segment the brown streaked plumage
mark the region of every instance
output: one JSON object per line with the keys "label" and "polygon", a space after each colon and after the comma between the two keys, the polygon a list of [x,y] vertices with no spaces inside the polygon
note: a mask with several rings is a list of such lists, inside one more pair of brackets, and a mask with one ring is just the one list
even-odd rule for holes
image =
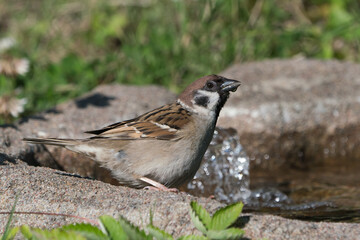
{"label": "brown streaked plumage", "polygon": [[98,130],[88,131],[86,133],[99,135],[92,138],[108,138],[128,140],[132,140],[149,138],[153,138],[161,140],[175,140],[179,138],[178,133],[181,129],[184,126],[191,121],[191,113],[183,108],[180,103],[173,103],[153,110],[138,117],[130,120],[119,122]]}
{"label": "brown streaked plumage", "polygon": [[136,188],[140,188],[152,185],[163,190],[168,190],[168,187],[178,187],[182,184],[192,179],[199,167],[203,156],[211,140],[219,113],[229,96],[229,91],[235,91],[240,84],[240,82],[215,75],[211,75],[201,78],[189,85],[179,97],[177,102],[157,108],[136,118],[112,124],[104,128],[86,132],[96,135],[87,139],[23,138],[30,143],[55,145],[62,146],[70,150],[84,154],[109,169],[120,184]]}

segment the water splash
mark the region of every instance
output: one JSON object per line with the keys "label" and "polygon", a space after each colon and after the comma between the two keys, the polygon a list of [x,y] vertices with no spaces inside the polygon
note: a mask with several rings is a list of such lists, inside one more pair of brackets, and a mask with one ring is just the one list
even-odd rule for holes
{"label": "water splash", "polygon": [[275,188],[267,187],[262,187],[264,188],[259,188],[255,190],[251,191],[249,198],[247,198],[245,202],[246,202],[249,208],[253,207],[257,208],[272,207],[281,207],[292,203],[291,199],[285,194]]}
{"label": "water splash", "polygon": [[265,207],[271,207],[278,206],[282,204],[290,204],[291,202],[287,195],[273,188],[263,188],[250,191],[250,184],[249,166],[250,160],[240,142],[239,137],[235,129],[230,128],[226,129],[218,128],[214,131],[214,136],[205,155],[201,166],[194,178],[187,186],[186,191],[194,195],[206,197],[212,196],[219,201],[230,203],[241,201],[250,206]]}
{"label": "water splash", "polygon": [[202,165],[192,181],[187,186],[187,191],[198,196],[209,196],[213,195],[216,199],[227,203],[239,201],[244,201],[249,197],[251,193],[249,189],[249,158],[246,154],[240,143],[239,137],[235,129],[230,128],[228,129],[216,128],[213,139],[204,157]]}

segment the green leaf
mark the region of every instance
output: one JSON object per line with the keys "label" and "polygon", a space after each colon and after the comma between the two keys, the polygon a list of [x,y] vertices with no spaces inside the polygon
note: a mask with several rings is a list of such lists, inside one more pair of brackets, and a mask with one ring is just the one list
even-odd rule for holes
{"label": "green leaf", "polygon": [[218,231],[214,230],[209,230],[207,236],[211,239],[220,239],[218,240],[232,239],[237,240],[241,238],[244,234],[244,230],[237,228],[231,228],[227,229]]}
{"label": "green leaf", "polygon": [[22,225],[20,228],[20,230],[23,236],[27,239],[31,239],[33,236],[32,231],[31,233],[30,227],[26,225]]}
{"label": "green leaf", "polygon": [[74,231],[80,234],[89,240],[108,239],[107,235],[105,234],[98,228],[97,227],[90,224],[84,223],[76,223],[78,224],[74,224],[63,226],[61,229],[65,231]]}
{"label": "green leaf", "polygon": [[192,221],[196,228],[204,234],[206,234],[206,233],[210,226],[211,220],[211,218],[208,212],[200,205],[197,202],[193,201],[190,204],[191,207],[190,214]]}
{"label": "green leaf", "polygon": [[139,229],[138,227],[134,225],[126,219],[124,217],[120,216],[119,218],[119,222],[124,230],[129,240],[130,239],[134,239],[138,240],[147,239],[152,240],[152,236],[148,236],[144,231]]}
{"label": "green leaf", "polygon": [[14,239],[19,230],[19,227],[15,227],[10,229],[9,230],[7,234],[6,238],[3,237],[6,235],[4,235],[0,238],[3,240],[10,240]]}
{"label": "green leaf", "polygon": [[128,237],[123,228],[121,223],[112,217],[110,216],[104,215],[99,218],[101,222],[101,223],[105,229],[107,234],[110,239],[116,239],[114,240],[120,239],[118,240],[127,239],[132,239]]}
{"label": "green leaf", "polygon": [[86,240],[86,238],[77,233],[73,231],[66,231],[59,229],[48,230],[44,230],[37,228],[31,228],[30,231],[32,235],[30,239],[37,239],[42,240],[51,239],[55,239],[74,240]]}
{"label": "green leaf", "polygon": [[227,206],[216,211],[211,220],[210,228],[208,229],[215,230],[221,230],[225,229],[235,222],[241,213],[243,206],[242,202],[238,202]]}
{"label": "green leaf", "polygon": [[149,234],[153,236],[155,239],[160,240],[173,240],[174,238],[168,233],[163,230],[160,229],[154,226],[150,225],[147,228],[149,232]]}
{"label": "green leaf", "polygon": [[207,240],[210,238],[204,237],[206,236],[194,235],[189,235],[187,236],[183,236],[177,239],[178,240]]}

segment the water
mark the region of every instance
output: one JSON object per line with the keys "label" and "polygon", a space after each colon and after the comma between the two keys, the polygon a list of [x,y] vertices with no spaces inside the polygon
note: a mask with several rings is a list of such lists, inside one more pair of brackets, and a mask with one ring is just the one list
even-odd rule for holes
{"label": "water", "polygon": [[265,212],[286,217],[314,221],[360,222],[360,190],[358,186],[360,179],[360,164],[354,162],[314,167],[309,170],[284,169],[277,171],[261,171],[249,173],[250,160],[240,143],[239,137],[234,129],[219,129],[215,132],[214,137],[204,158],[203,163],[193,180],[187,186],[186,191],[198,196],[212,197],[225,203],[241,201],[245,203],[244,212]]}
{"label": "water", "polygon": [[192,181],[187,186],[187,191],[198,196],[213,196],[220,201],[228,203],[232,202],[241,201],[245,202],[249,197],[251,193],[249,189],[250,180],[249,177],[249,159],[242,147],[239,141],[239,137],[234,129],[218,129],[214,133],[213,139],[204,157],[202,165]]}

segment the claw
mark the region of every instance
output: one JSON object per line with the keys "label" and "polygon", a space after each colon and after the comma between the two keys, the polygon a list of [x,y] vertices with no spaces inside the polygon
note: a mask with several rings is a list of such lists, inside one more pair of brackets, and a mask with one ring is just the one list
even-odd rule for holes
{"label": "claw", "polygon": [[169,188],[162,184],[146,177],[141,177],[140,180],[141,180],[151,185],[152,186],[147,186],[143,188],[147,190],[152,190],[161,191],[170,192],[179,193],[179,190],[176,188]]}

